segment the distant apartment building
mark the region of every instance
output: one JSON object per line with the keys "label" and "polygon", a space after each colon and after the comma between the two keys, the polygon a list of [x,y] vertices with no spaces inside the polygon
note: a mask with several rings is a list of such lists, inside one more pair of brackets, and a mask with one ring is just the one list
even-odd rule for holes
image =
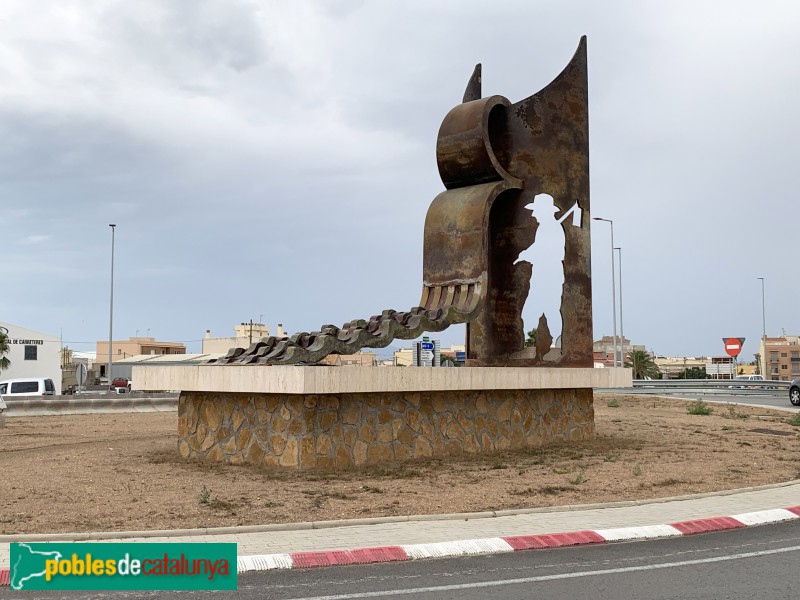
{"label": "distant apartment building", "polygon": [[758,360],[761,372],[767,380],[789,381],[800,378],[800,336],[782,336],[780,337],[770,337],[760,340]]}
{"label": "distant apartment building", "polygon": [[[186,348],[184,344],[179,342],[169,342],[157,341],[151,337],[132,337],[124,341],[113,340],[111,344],[111,363],[134,356],[145,355],[186,354]],[[96,358],[99,378],[105,378],[109,353],[109,341],[96,341]]]}
{"label": "distant apartment building", "polygon": [[[264,323],[244,322],[234,327],[235,335],[231,337],[212,337],[211,330],[206,330],[202,342],[202,354],[225,354],[232,348],[248,348],[252,343],[260,341],[263,338],[270,337],[270,330]],[[288,337],[283,328],[283,324],[278,324],[275,336],[279,338]]]}

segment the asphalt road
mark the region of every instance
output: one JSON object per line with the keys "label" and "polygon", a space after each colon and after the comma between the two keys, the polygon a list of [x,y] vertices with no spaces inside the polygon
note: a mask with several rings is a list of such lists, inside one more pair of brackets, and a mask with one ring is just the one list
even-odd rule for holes
{"label": "asphalt road", "polygon": [[780,396],[760,395],[755,394],[743,396],[732,396],[723,394],[705,395],[702,398],[707,401],[732,403],[733,402],[746,405],[770,407],[791,410],[796,412],[800,411],[800,407],[791,406],[787,393],[785,397]]}
{"label": "asphalt road", "polygon": [[[800,562],[800,521],[685,537],[560,549],[526,551],[496,555],[341,567],[254,573],[240,575],[238,592],[124,592],[112,594],[116,598],[225,598],[279,600],[341,600],[383,598],[387,599],[432,600],[536,599],[540,600],[582,598],[597,600],[618,600],[630,598],[666,599],[795,600],[800,599],[800,580],[797,576],[797,566]],[[95,592],[25,593],[3,592],[4,597],[34,598],[95,599],[110,597],[108,593]]]}
{"label": "asphalt road", "polygon": [[267,598],[277,600],[340,600],[377,598],[427,600],[531,599],[540,600],[578,598],[617,600],[625,598],[672,599],[755,599],[766,600],[800,598],[800,581],[797,577],[797,566],[800,561],[800,523],[785,524],[662,540],[503,554],[445,560],[258,574],[240,577],[239,598]]}
{"label": "asphalt road", "polygon": [[[758,394],[756,389],[753,393],[744,393],[730,394],[721,389],[716,393],[712,390],[705,390],[701,393],[673,389],[666,395],[662,389],[651,391],[645,388],[635,389],[635,395],[647,396],[651,395],[689,399],[701,399],[707,402],[734,403],[753,406],[760,406],[783,409],[796,412],[800,411],[800,407],[793,406],[789,400],[788,390],[777,395],[773,394]],[[617,390],[604,389],[599,393],[603,394],[618,393]]]}

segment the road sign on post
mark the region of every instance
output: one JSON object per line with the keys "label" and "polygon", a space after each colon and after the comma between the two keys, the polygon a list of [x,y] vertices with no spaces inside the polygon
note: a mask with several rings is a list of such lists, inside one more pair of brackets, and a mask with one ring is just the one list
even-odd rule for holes
{"label": "road sign on post", "polygon": [[419,344],[422,351],[433,351],[434,349],[434,342],[426,341],[424,341]]}
{"label": "road sign on post", "polygon": [[723,338],[723,342],[725,346],[725,350],[728,355],[735,358],[740,354],[743,345],[745,341],[745,338]]}
{"label": "road sign on post", "polygon": [[87,367],[84,363],[79,363],[76,367],[76,372],[75,370],[76,378],[77,382],[79,386],[83,386],[86,381],[87,375]]}

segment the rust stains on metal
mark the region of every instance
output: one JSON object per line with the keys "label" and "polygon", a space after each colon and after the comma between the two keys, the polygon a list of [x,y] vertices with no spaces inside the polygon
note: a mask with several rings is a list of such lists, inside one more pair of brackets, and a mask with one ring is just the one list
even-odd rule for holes
{"label": "rust stains on metal", "polygon": [[[423,275],[426,286],[467,278],[485,282],[482,311],[468,325],[467,358],[470,365],[563,366],[593,366],[592,349],[588,135],[588,101],[586,55],[586,41],[584,37],[568,66],[543,90],[515,104],[498,95],[477,100],[465,93],[465,102],[450,111],[440,128],[436,159],[446,190],[433,201],[425,225]],[[551,198],[564,240],[563,275],[560,315],[540,315],[535,351],[525,349],[522,310],[531,289],[541,285],[536,276],[537,267],[519,256],[534,244],[542,216],[525,209],[539,198]],[[550,332],[551,323],[561,321],[561,331]],[[560,341],[553,350],[549,342],[555,337]]]}
{"label": "rust stains on metal", "polygon": [[[364,348],[386,347],[393,339],[413,339],[427,331],[440,331],[454,323],[467,323],[467,365],[546,366],[589,367],[593,365],[591,300],[587,69],[585,36],[567,67],[546,88],[516,103],[497,95],[481,98],[481,64],[475,67],[462,101],[445,116],[439,131],[436,149],[437,164],[445,190],[432,201],[425,220],[423,255],[423,288],[420,305],[405,313],[388,310],[367,320],[355,320],[339,328],[328,324],[316,332],[297,334],[288,339],[265,338],[247,349],[232,349],[219,363],[288,364],[314,364],[330,353],[349,354]],[[563,280],[559,308],[545,309],[538,318],[537,341],[533,348],[525,348],[522,312],[530,292],[542,288],[537,275],[540,265],[529,256],[543,223],[551,232],[555,226],[563,235]],[[559,321],[562,330],[550,331]]]}

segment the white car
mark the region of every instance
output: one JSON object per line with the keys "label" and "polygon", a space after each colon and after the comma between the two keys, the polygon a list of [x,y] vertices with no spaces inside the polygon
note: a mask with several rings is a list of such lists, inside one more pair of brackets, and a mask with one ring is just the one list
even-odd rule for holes
{"label": "white car", "polygon": [[763,375],[759,375],[755,374],[757,375],[741,375],[736,377],[735,379],[738,380],[759,381],[764,381]]}
{"label": "white car", "polygon": [[0,381],[0,396],[10,397],[19,396],[47,396],[55,394],[55,387],[52,379],[41,377],[26,377],[24,378],[16,378]]}

